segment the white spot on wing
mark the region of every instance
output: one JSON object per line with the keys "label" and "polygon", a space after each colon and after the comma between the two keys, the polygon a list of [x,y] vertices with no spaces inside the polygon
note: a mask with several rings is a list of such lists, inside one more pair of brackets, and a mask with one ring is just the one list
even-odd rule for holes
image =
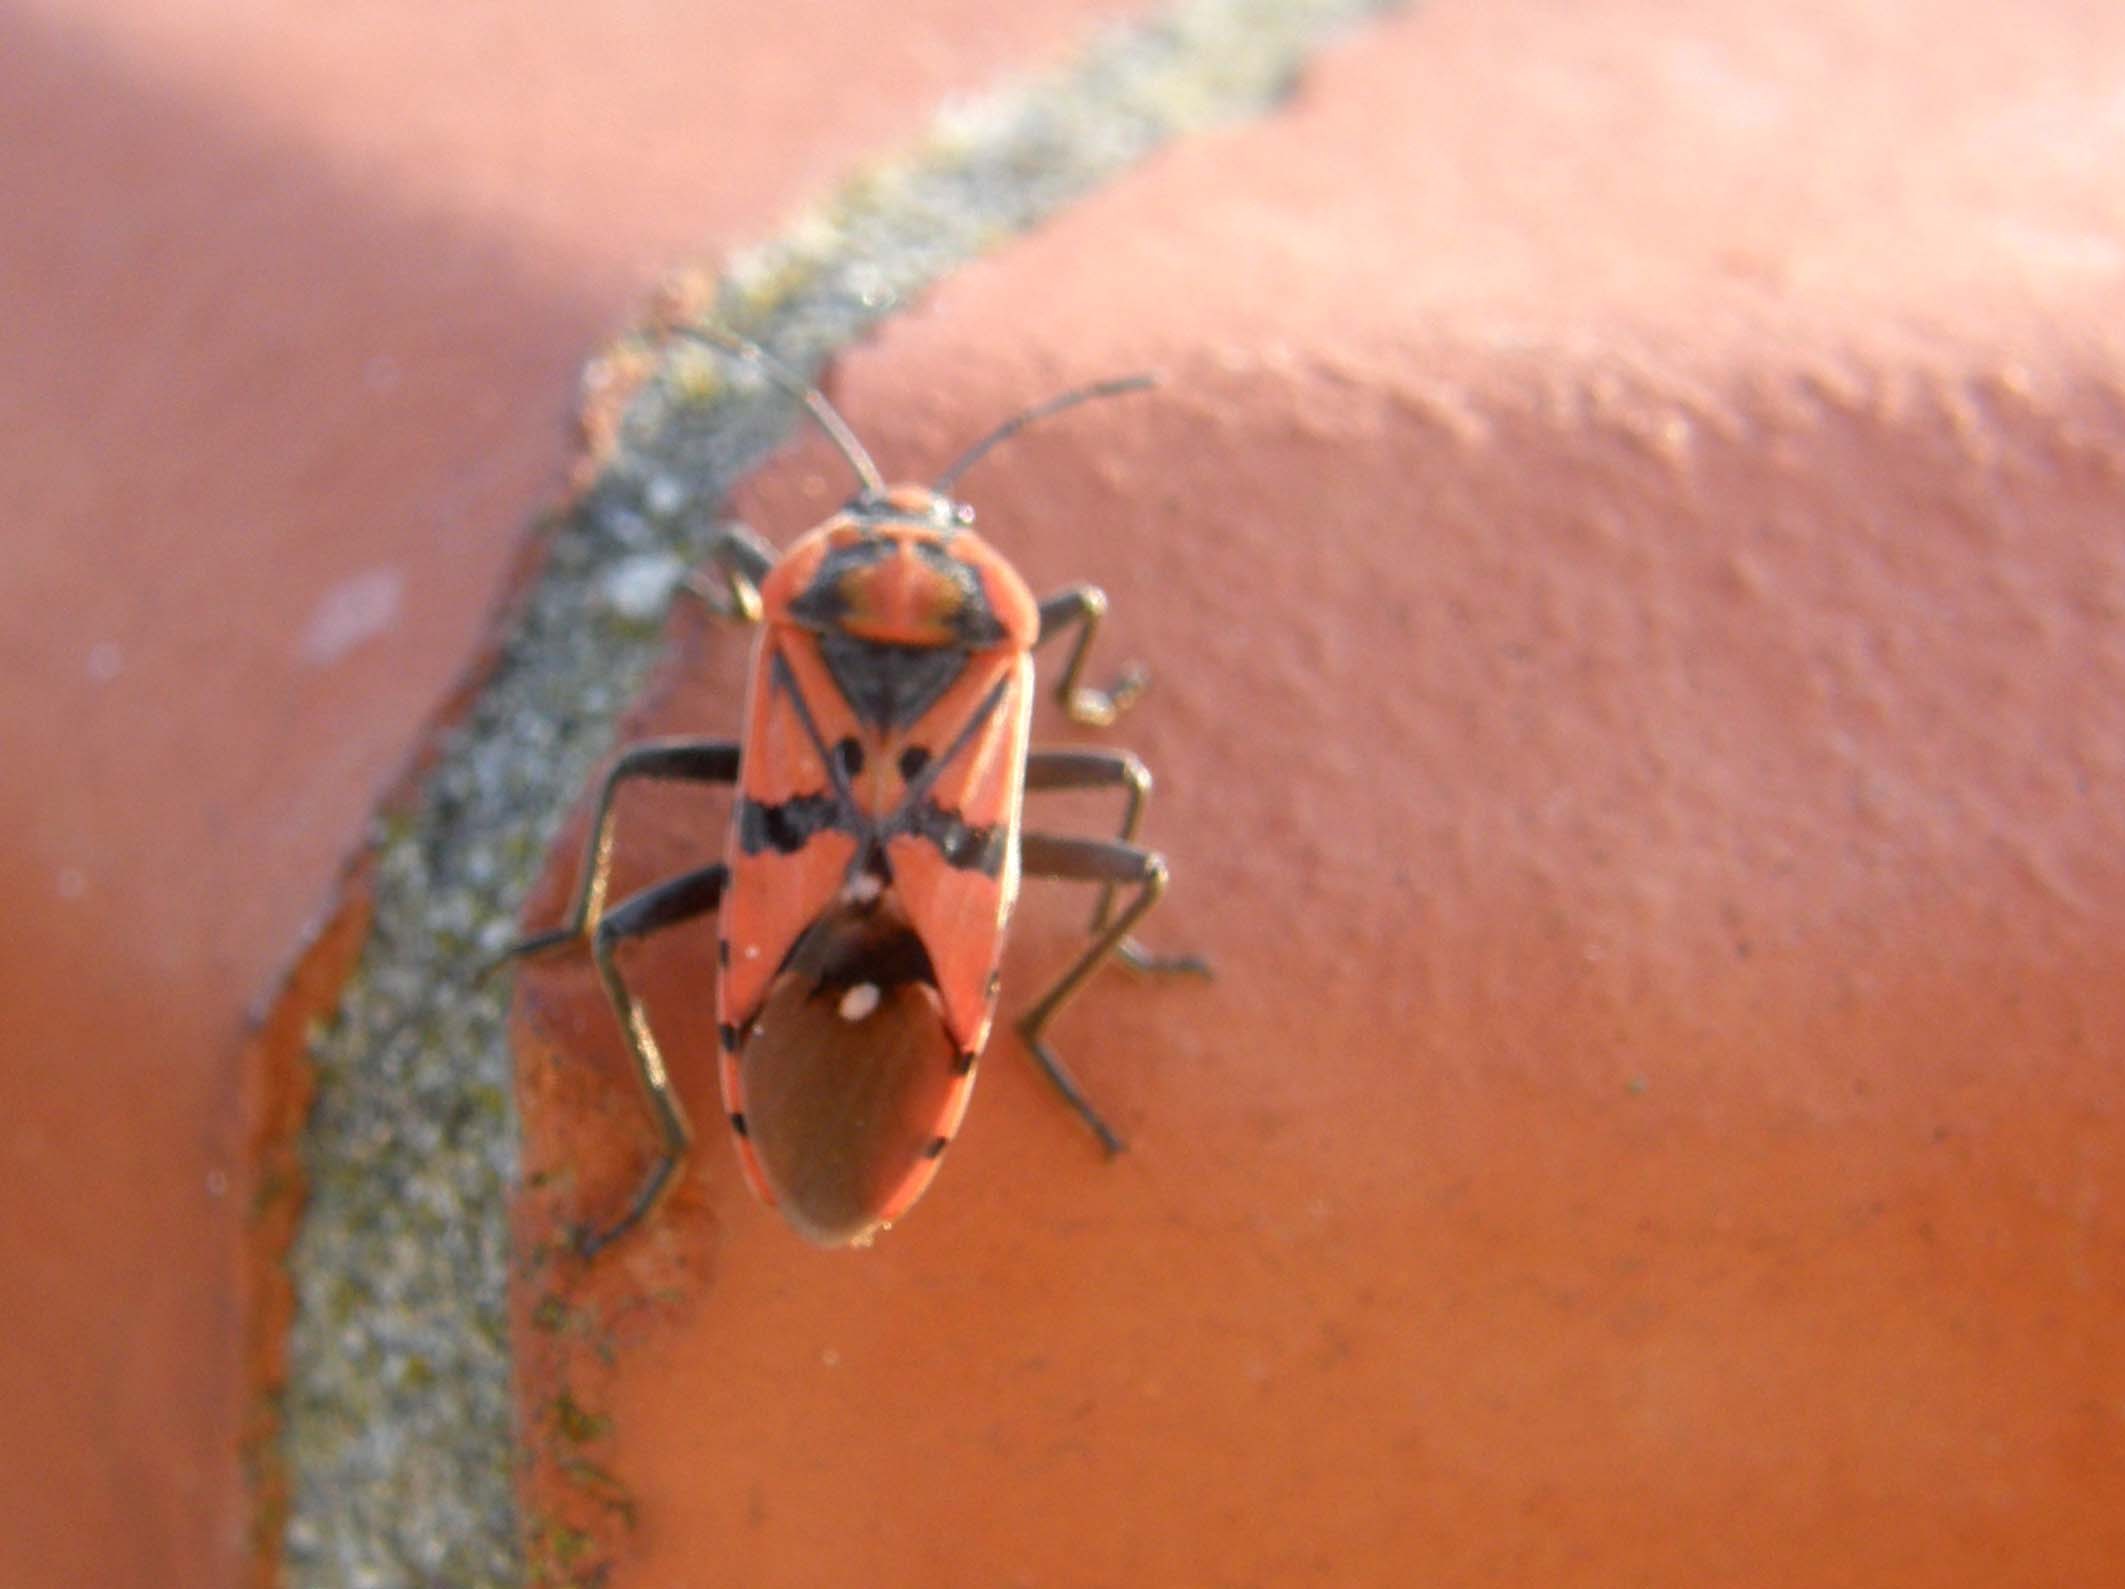
{"label": "white spot on wing", "polygon": [[839,1013],[844,1020],[852,1023],[861,1021],[876,1010],[880,1002],[880,990],[876,984],[867,982],[853,985],[849,988],[840,1002]]}

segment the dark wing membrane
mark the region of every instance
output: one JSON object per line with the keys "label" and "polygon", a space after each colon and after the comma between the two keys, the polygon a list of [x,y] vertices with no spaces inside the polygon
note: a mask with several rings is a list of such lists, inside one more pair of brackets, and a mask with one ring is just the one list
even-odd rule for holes
{"label": "dark wing membrane", "polygon": [[890,895],[872,905],[838,906],[809,930],[770,990],[749,1030],[741,1035],[734,1120],[771,1199],[799,1233],[823,1246],[860,1242],[911,1203],[934,1173],[939,1155],[964,1106],[965,1082],[922,946]]}

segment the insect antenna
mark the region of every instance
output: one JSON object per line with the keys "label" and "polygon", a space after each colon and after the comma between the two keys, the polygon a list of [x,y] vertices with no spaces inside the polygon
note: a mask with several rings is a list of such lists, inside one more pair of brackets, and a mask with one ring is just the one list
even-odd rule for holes
{"label": "insect antenna", "polygon": [[933,489],[941,495],[949,496],[953,484],[988,452],[1033,424],[1088,401],[1144,390],[1156,385],[1157,377],[1149,373],[1100,381],[1073,389],[1023,412],[1003,423],[964,452],[935,482]]}
{"label": "insect antenna", "polygon": [[814,386],[755,343],[714,326],[683,325],[676,328],[676,334],[692,338],[745,360],[786,392],[800,399],[813,419],[827,435],[861,481],[864,498],[882,497],[888,488],[877,467],[852,430]]}

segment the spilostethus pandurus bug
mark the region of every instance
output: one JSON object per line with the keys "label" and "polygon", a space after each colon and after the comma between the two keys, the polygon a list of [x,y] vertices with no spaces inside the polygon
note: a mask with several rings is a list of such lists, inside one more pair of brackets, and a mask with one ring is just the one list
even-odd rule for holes
{"label": "spilostethus pandurus bug", "polygon": [[[523,956],[587,939],[658,1128],[660,1154],[618,1221],[580,1238],[590,1254],[640,1223],[677,1179],[692,1133],[649,1023],[615,960],[619,945],[709,913],[720,913],[717,986],[722,1093],[739,1158],[753,1190],[819,1246],[863,1245],[922,1196],[960,1125],[995,1012],[1001,947],[1022,874],[1098,885],[1088,944],[1017,1022],[1032,1057],[1110,1154],[1123,1146],[1045,1040],[1051,1021],[1110,957],[1141,970],[1207,972],[1195,956],[1152,956],[1129,935],[1166,888],[1165,861],[1135,843],[1152,779],[1129,752],[1028,748],[1037,645],[1075,629],[1056,694],[1071,721],[1105,727],[1135,701],[1146,677],[1132,667],[1107,691],[1081,683],[1106,597],[1084,583],[1037,602],[1013,566],[977,535],[952,486],[986,452],[1030,424],[1083,402],[1148,387],[1142,376],[1079,388],[1016,416],[969,449],[931,486],[888,486],[865,450],[820,393],[752,344],[709,328],[686,332],[747,362],[799,398],[860,479],[855,498],[780,556],[745,528],[726,528],[709,550],[729,615],[757,626],[743,739],[654,741],[625,750],[603,779],[581,878],[565,923],[513,946]],[[665,881],[607,908],[617,789],[642,778],[737,786],[726,860]],[[1124,792],[1119,836],[1104,840],[1021,830],[1025,792],[1102,787]]]}

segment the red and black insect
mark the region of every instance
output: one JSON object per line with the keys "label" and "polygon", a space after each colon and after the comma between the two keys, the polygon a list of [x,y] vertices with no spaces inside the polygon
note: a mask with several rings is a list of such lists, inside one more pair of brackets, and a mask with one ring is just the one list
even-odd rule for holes
{"label": "red and black insect", "polygon": [[[1135,843],[1152,779],[1134,754],[1083,749],[1029,750],[1034,648],[1071,628],[1077,635],[1056,691],[1073,722],[1110,725],[1140,694],[1145,675],[1132,668],[1104,692],[1080,683],[1106,597],[1084,584],[1038,602],[1010,564],[977,535],[951,487],[983,454],[1027,425],[1078,403],[1149,385],[1141,378],[1084,387],[1016,416],[970,449],[931,486],[888,487],[860,443],[820,394],[748,342],[695,331],[798,395],[861,480],[853,501],[779,557],[742,526],[725,530],[709,551],[733,616],[758,624],[743,741],[657,741],[626,750],[603,779],[582,877],[565,924],[515,946],[520,955],[588,939],[656,1121],[662,1150],[643,1187],[617,1222],[582,1241],[592,1252],[635,1225],[675,1182],[692,1134],[644,1012],[621,976],[614,953],[623,942],[717,911],[722,1092],[740,1159],[753,1189],[809,1241],[829,1246],[863,1243],[921,1197],[960,1124],[995,1011],[1001,946],[1022,874],[1098,884],[1090,943],[1017,1023],[1033,1057],[1110,1153],[1122,1146],[1044,1039],[1052,1019],[1110,956],[1143,970],[1204,972],[1195,957],[1148,955],[1129,935],[1166,888],[1165,861]],[[726,858],[606,908],[617,788],[639,778],[738,786]],[[1096,787],[1124,792],[1119,837],[1109,840],[1021,831],[1025,792]]]}

